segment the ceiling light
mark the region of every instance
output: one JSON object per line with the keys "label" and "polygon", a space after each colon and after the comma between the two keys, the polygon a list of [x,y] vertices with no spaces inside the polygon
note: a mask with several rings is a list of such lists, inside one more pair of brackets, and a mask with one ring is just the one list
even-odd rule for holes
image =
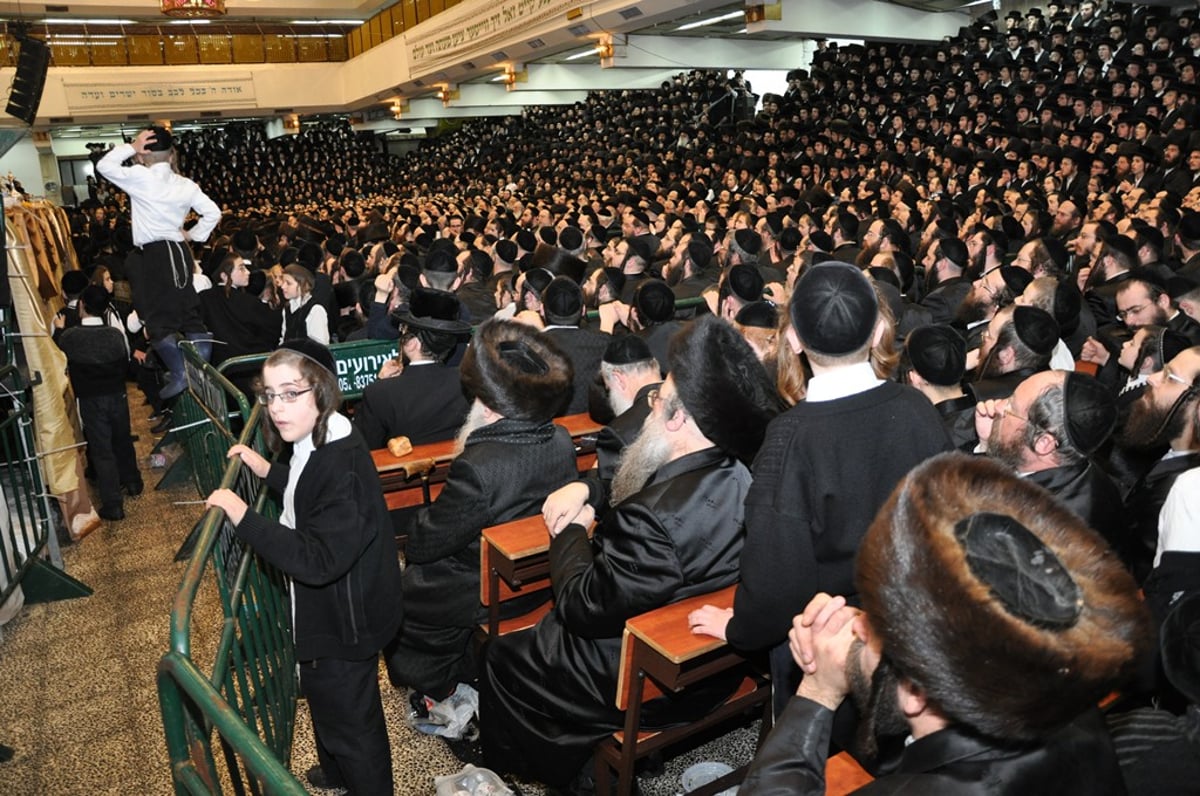
{"label": "ceiling light", "polygon": [[291,20],[289,24],[298,25],[358,25],[362,24],[362,20]]}
{"label": "ceiling light", "polygon": [[566,57],[564,60],[571,61],[598,54],[600,48],[594,47]]}
{"label": "ceiling light", "polygon": [[130,19],[87,19],[65,18],[48,18],[41,21],[41,24],[50,25],[64,24],[79,25],[120,25],[135,24],[135,21]]}
{"label": "ceiling light", "polygon": [[742,9],[704,20],[688,23],[675,28],[675,32],[685,31],[715,24],[720,22],[737,18],[744,17],[745,11]]}

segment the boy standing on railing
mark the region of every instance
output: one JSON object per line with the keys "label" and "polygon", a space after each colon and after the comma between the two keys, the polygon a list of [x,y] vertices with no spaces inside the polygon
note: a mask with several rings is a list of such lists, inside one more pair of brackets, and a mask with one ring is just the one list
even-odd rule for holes
{"label": "boy standing on railing", "polygon": [[125,390],[125,375],[129,354],[126,337],[122,332],[106,324],[103,317],[109,298],[103,287],[92,285],[83,290],[78,305],[79,325],[64,329],[57,338],[57,343],[66,355],[70,381],[78,402],[83,427],[96,477],[101,506],[98,511],[99,517],[112,521],[124,519],[122,490],[130,496],[140,495],[143,486],[130,431],[130,419]]}

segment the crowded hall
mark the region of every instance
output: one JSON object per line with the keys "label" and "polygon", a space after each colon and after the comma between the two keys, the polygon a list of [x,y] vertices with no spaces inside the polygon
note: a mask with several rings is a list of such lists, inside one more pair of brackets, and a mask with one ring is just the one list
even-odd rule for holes
{"label": "crowded hall", "polygon": [[[822,0],[795,62],[718,67],[694,45],[719,39],[656,37],[672,54],[662,80],[586,86],[567,100],[444,118],[398,145],[356,108],[315,114],[285,131],[265,117],[194,126],[147,115],[87,154],[88,180],[38,227],[33,199],[8,178],[9,278],[18,304],[8,354],[20,373],[55,370],[53,385],[4,381],[12,416],[31,394],[72,459],[43,475],[57,561],[41,565],[91,596],[38,599],[46,573],[22,583],[7,536],[5,579],[26,589],[0,641],[0,789],[15,793],[671,794],[687,792],[761,794],[1198,794],[1200,766],[1200,5],[1110,2],[847,4],[947,31],[899,36]],[[804,10],[797,2],[744,8],[717,43]],[[588,56],[617,60],[610,37]]]}

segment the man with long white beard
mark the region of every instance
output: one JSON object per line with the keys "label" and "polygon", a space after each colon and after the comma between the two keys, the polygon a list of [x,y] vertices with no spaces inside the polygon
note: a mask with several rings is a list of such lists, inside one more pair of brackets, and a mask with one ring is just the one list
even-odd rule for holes
{"label": "man with long white beard", "polygon": [[577,478],[575,450],[568,433],[551,421],[570,398],[573,376],[571,362],[548,336],[515,322],[493,320],[481,325],[459,368],[464,392],[473,399],[471,411],[456,439],[459,452],[449,469],[444,487],[435,502],[416,511],[401,530],[407,533],[406,568],[401,579],[407,607],[400,633],[387,652],[388,672],[393,685],[413,688],[413,705],[447,699],[460,683],[475,679],[477,665],[470,638],[485,615],[479,601],[480,535],[485,527],[535,514],[546,494]]}
{"label": "man with long white beard", "polygon": [[[596,742],[621,726],[624,714],[614,706],[622,635],[626,620],[646,611],[735,583],[743,536],[743,502],[752,476],[743,462],[754,456],[777,405],[776,392],[749,346],[731,326],[712,316],[705,316],[673,338],[669,352],[670,376],[647,400],[652,409],[637,440],[626,448],[612,484],[611,505],[589,541],[587,529],[602,507],[557,496],[542,508],[551,537],[549,552],[555,609],[532,629],[498,638],[489,645],[481,676],[481,734],[487,765],[560,787],[586,775],[585,764]],[[705,693],[652,701],[642,712],[644,726],[662,726],[701,715],[729,693],[721,685]]]}

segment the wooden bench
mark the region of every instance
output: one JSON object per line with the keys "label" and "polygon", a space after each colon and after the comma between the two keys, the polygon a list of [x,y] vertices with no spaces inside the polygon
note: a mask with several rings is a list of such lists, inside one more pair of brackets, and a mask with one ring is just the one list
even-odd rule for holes
{"label": "wooden bench", "polygon": [[518,597],[550,589],[548,553],[550,538],[541,514],[484,529],[481,539],[480,574],[480,601],[488,610],[488,620],[482,628],[489,638],[532,627],[553,608],[553,602],[549,599],[533,611],[511,619],[501,620],[501,607],[503,603]]}
{"label": "wooden bench", "polygon": [[[440,493],[448,471],[448,466],[455,456],[453,439],[415,446],[410,453],[402,457],[393,456],[386,448],[372,450],[371,455],[379,476],[389,511],[431,504]],[[554,422],[566,429],[571,436],[576,448],[578,470],[582,473],[593,468],[596,461],[595,447],[596,437],[602,426],[585,413],[556,418]]]}
{"label": "wooden bench", "polygon": [[[706,604],[731,608],[736,587],[731,586],[719,591],[690,598],[650,611],[628,620],[623,634],[621,660],[615,706],[625,712],[625,726],[599,744],[596,750],[596,775],[597,793],[608,793],[611,785],[611,771],[617,771],[617,793],[626,796],[632,791],[636,761],[657,750],[695,735],[739,714],[760,708],[763,722],[759,737],[760,744],[770,726],[771,692],[769,681],[757,675],[747,676],[732,695],[703,718],[686,725],[661,730],[645,731],[641,730],[641,714],[644,703],[667,692],[678,692],[709,677],[747,664],[744,657],[724,642],[711,636],[692,634],[687,619],[689,612]],[[719,792],[741,780],[747,770],[744,766],[692,793],[710,794]]]}

